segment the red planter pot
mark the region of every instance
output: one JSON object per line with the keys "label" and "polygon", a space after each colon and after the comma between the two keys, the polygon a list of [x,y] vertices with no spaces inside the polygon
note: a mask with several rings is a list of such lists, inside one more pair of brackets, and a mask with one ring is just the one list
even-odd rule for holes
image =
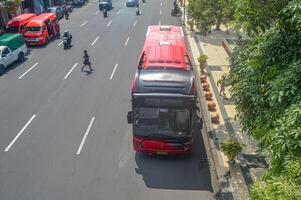
{"label": "red planter pot", "polygon": [[214,112],[215,113],[211,113],[211,119],[212,123],[219,124],[219,117],[218,113]]}
{"label": "red planter pot", "polygon": [[200,79],[202,83],[206,82],[207,79],[206,74],[205,76],[204,74],[200,76]]}
{"label": "red planter pot", "polygon": [[212,111],[216,109],[216,105],[215,102],[211,101],[209,101],[207,102],[208,108],[211,112]]}
{"label": "red planter pot", "polygon": [[212,93],[210,91],[206,91],[208,92],[205,92],[205,96],[206,100],[211,100],[212,98]]}
{"label": "red planter pot", "polygon": [[209,91],[210,88],[208,87],[210,87],[208,82],[204,82],[203,84],[202,82],[202,86],[205,91]]}

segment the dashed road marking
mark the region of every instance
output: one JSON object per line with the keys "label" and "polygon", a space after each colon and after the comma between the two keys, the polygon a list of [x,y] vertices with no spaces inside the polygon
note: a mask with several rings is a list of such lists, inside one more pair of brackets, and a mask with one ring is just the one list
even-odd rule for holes
{"label": "dashed road marking", "polygon": [[62,40],[57,46],[60,46],[63,42]]}
{"label": "dashed road marking", "polygon": [[136,20],[133,25],[135,27],[137,22]]}
{"label": "dashed road marking", "polygon": [[89,133],[95,119],[95,117],[92,117],[89,124],[87,129],[82,140],[78,149],[76,153],[76,155],[79,155],[80,154],[86,139],[87,139],[87,137]]}
{"label": "dashed road marking", "polygon": [[36,62],[33,66],[28,69],[25,73],[21,75],[18,79],[21,79],[23,77],[30,71],[39,64],[37,63]]}
{"label": "dashed road marking", "polygon": [[30,119],[20,131],[16,136],[7,147],[6,146],[5,152],[9,151],[9,150],[16,141],[24,131],[29,125],[36,116],[36,114],[34,114]]}
{"label": "dashed road marking", "polygon": [[159,25],[161,25],[161,21],[159,19]]}
{"label": "dashed road marking", "polygon": [[107,27],[111,25],[112,21],[112,20],[106,25]]}
{"label": "dashed road marking", "polygon": [[160,14],[161,16],[162,12],[160,9]]}
{"label": "dashed road marking", "polygon": [[99,38],[101,36],[97,36],[95,40],[92,42],[91,46],[93,46]]}
{"label": "dashed road marking", "polygon": [[74,69],[78,64],[79,63],[75,63],[74,65],[65,76],[64,79],[68,79],[67,78]]}
{"label": "dashed road marking", "polygon": [[127,46],[128,40],[129,42],[130,37],[128,37],[124,45],[125,46]]}
{"label": "dashed road marking", "polygon": [[109,79],[109,80],[113,80],[112,79],[116,70],[118,66],[118,64],[115,64],[115,66],[113,70]]}
{"label": "dashed road marking", "polygon": [[79,26],[82,27],[88,22],[88,20],[84,22]]}
{"label": "dashed road marking", "polygon": [[121,10],[120,9],[117,13],[117,15],[119,15]]}
{"label": "dashed road marking", "polygon": [[100,11],[99,10],[94,14],[97,15]]}

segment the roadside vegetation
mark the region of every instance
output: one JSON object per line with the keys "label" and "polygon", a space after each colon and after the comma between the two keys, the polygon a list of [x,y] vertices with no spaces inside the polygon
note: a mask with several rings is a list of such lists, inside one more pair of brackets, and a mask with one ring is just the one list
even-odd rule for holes
{"label": "roadside vegetation", "polygon": [[301,0],[201,0],[190,0],[188,12],[198,28],[207,31],[214,25],[218,30],[220,22],[226,23],[236,30],[244,32],[248,36],[246,40],[241,40],[230,58],[230,72],[227,78],[231,86],[232,99],[236,105],[238,116],[244,131],[258,141],[260,149],[270,163],[270,167],[263,180],[254,184],[250,193],[250,199],[263,200],[271,199],[278,200],[293,200],[301,199]]}

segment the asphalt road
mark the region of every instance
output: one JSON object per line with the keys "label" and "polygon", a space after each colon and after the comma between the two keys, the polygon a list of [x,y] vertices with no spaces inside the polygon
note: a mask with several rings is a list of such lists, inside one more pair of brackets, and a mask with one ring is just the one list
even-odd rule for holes
{"label": "asphalt road", "polygon": [[[192,156],[187,157],[160,157],[137,154],[132,150],[131,127],[126,122],[126,114],[130,109],[130,86],[148,26],[159,24],[179,25],[179,18],[169,16],[173,1],[147,0],[145,5],[139,4],[143,14],[136,17],[135,8],[127,8],[124,1],[117,0],[113,2],[114,9],[108,13],[109,17],[105,19],[98,11],[98,4],[90,0],[89,4],[70,13],[70,20],[60,20],[62,31],[69,29],[73,36],[73,47],[65,51],[59,39],[51,41],[47,46],[30,48],[30,53],[25,63],[12,65],[0,78],[0,200],[146,200],[151,199],[196,200],[213,198],[210,174],[201,135],[197,133],[197,138]],[[88,50],[94,72],[81,71],[84,49]]]}

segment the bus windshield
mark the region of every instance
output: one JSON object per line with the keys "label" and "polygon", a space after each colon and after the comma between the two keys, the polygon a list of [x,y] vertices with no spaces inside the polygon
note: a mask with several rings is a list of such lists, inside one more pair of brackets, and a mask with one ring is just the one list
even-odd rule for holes
{"label": "bus windshield", "polygon": [[159,134],[166,137],[171,138],[178,138],[187,137],[190,133],[190,128],[191,130],[190,123],[191,119],[190,118],[190,113],[188,109],[184,108],[151,108],[139,107],[134,109],[134,134],[137,136],[147,136],[151,134]]}

